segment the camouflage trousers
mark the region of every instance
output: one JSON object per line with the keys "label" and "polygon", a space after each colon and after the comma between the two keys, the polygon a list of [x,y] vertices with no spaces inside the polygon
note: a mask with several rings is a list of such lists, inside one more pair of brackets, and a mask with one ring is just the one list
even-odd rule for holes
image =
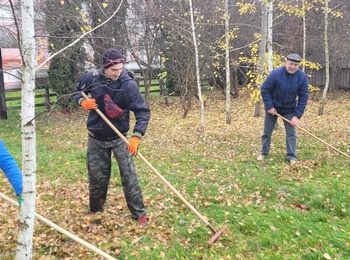
{"label": "camouflage trousers", "polygon": [[127,149],[127,146],[125,142],[119,138],[114,140],[106,141],[98,141],[90,137],[89,137],[88,142],[87,159],[87,163],[89,182],[89,187],[90,211],[99,212],[103,211],[104,205],[107,197],[107,193],[111,174],[111,153],[113,152],[115,158],[118,164],[123,190],[129,211],[131,212],[133,218],[137,218],[146,215],[146,209],[144,205],[142,193],[136,173],[132,155]]}

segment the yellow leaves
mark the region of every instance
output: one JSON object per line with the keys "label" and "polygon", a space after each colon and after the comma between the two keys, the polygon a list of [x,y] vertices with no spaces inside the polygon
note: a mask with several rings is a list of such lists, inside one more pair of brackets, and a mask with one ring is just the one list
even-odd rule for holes
{"label": "yellow leaves", "polygon": [[239,2],[237,4],[238,8],[239,6],[239,11],[240,15],[245,14],[252,14],[256,12],[256,8],[254,4]]}
{"label": "yellow leaves", "polygon": [[[294,15],[297,17],[301,17],[305,16],[305,14],[311,10],[318,12],[319,10],[318,5],[320,4],[324,5],[326,1],[322,0],[315,0],[309,1],[311,0],[304,0],[304,5],[298,6],[300,5],[288,4],[284,4],[282,1],[277,4],[278,8],[279,8],[289,15]],[[329,9],[328,12],[330,14],[334,17],[337,18],[343,18],[343,13]],[[321,8],[324,13],[325,9],[326,8]]]}
{"label": "yellow leaves", "polygon": [[80,28],[82,32],[84,32],[92,30],[92,27],[88,25],[83,25],[85,26],[81,26]]}
{"label": "yellow leaves", "polygon": [[234,33],[239,30],[237,29],[239,28],[235,28],[235,29],[232,30],[234,31],[230,31],[228,37],[231,41],[232,40],[236,38],[237,38],[237,34]]}
{"label": "yellow leaves", "polygon": [[226,45],[227,44],[223,43],[217,47],[221,49],[221,50],[225,50],[226,49]]}
{"label": "yellow leaves", "polygon": [[309,86],[309,92],[314,93],[312,92],[317,92],[321,89],[319,87],[311,85],[312,84],[307,85]]}
{"label": "yellow leaves", "polygon": [[105,8],[109,7],[108,6],[108,4],[106,3],[102,3],[102,7]]}

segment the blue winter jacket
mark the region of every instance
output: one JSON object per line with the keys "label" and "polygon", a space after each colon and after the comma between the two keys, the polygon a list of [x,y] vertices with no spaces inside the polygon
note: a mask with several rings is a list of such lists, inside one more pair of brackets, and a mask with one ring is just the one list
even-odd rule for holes
{"label": "blue winter jacket", "polygon": [[[133,131],[134,133],[142,136],[145,134],[150,118],[150,109],[140,93],[136,82],[129,74],[125,68],[118,79],[114,81],[109,78],[105,77],[101,70],[95,75],[92,71],[85,74],[77,85],[77,93],[74,98],[79,105],[83,99],[81,91],[92,98],[95,98],[98,108],[121,133],[126,136],[130,126],[130,111],[134,112],[136,121]],[[89,135],[93,138],[101,141],[105,141],[120,138],[115,132],[100,116],[95,110],[90,110],[87,122],[87,127]],[[124,110],[125,116],[121,118],[108,118],[105,109],[104,97],[107,93],[118,107]]]}
{"label": "blue winter jacket", "polygon": [[301,118],[303,114],[307,104],[309,94],[308,85],[307,75],[303,71],[299,70],[292,74],[288,73],[285,66],[274,69],[269,75],[263,83],[261,87],[261,94],[266,110],[268,110],[274,107],[280,115],[284,115],[289,114],[293,114],[299,118]]}
{"label": "blue winter jacket", "polygon": [[17,163],[13,157],[7,149],[3,141],[0,138],[0,169],[4,172],[10,183],[15,191],[16,195],[22,194],[23,187],[22,184],[22,174],[19,168]]}

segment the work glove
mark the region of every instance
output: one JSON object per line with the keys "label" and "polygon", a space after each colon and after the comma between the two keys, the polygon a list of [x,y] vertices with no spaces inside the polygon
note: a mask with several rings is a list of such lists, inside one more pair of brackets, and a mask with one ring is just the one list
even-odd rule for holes
{"label": "work glove", "polygon": [[19,207],[21,207],[22,201],[22,194],[20,194],[17,196]]}
{"label": "work glove", "polygon": [[138,151],[138,147],[140,143],[141,139],[140,137],[136,136],[132,136],[130,140],[128,145],[128,149],[134,157],[136,155]]}
{"label": "work glove", "polygon": [[81,104],[80,102],[81,107],[82,107],[86,110],[97,109],[97,107],[96,100],[93,98],[89,99],[86,99],[82,100]]}
{"label": "work glove", "polygon": [[116,104],[113,101],[110,97],[109,94],[107,94],[104,96],[105,108],[106,113],[110,118],[115,119],[120,119],[124,118],[125,114],[125,111]]}

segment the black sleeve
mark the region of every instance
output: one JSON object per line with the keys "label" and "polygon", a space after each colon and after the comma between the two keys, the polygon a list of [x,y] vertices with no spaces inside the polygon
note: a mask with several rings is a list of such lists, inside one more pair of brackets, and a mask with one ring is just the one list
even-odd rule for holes
{"label": "black sleeve", "polygon": [[90,92],[90,88],[93,82],[94,77],[92,72],[89,72],[85,74],[76,85],[76,88],[77,94],[75,94],[74,98],[75,102],[77,102],[80,106],[81,101],[84,99],[82,95],[81,94],[82,91],[84,91],[84,93],[88,95]]}

